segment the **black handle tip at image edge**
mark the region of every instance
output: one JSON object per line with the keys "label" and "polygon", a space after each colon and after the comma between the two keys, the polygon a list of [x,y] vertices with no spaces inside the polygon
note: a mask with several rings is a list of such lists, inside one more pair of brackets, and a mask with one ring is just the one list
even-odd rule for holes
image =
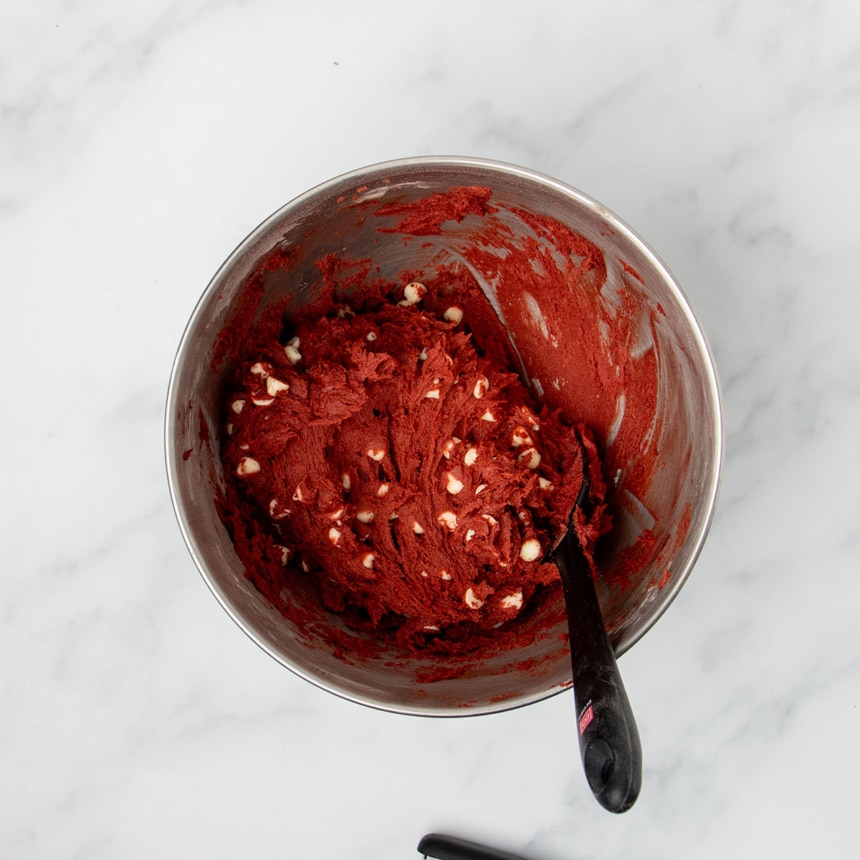
{"label": "black handle tip at image edge", "polygon": [[495,849],[456,837],[437,833],[432,833],[424,836],[419,842],[417,851],[430,860],[527,860],[521,856]]}

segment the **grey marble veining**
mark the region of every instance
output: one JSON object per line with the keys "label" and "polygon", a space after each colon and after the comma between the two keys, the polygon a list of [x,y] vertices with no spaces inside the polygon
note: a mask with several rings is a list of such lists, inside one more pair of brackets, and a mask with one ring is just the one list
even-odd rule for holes
{"label": "grey marble veining", "polygon": [[[0,856],[12,858],[198,856],[410,857],[426,831],[448,831],[540,859],[857,856],[860,664],[860,512],[855,451],[860,420],[860,285],[857,274],[860,126],[860,11],[840,2],[457,3],[427,4],[176,0],[77,3],[39,0],[0,10],[0,259],[3,271],[0,532],[4,576],[0,602]],[[645,770],[641,799],[625,817],[610,817],[591,800],[579,768],[568,696],[486,719],[433,721],[377,713],[326,695],[281,669],[240,633],[207,592],[182,543],[169,503],[161,451],[164,398],[173,354],[193,305],[221,261],[253,226],[290,198],[337,173],[388,158],[431,153],[476,155],[510,161],[556,176],[600,200],[638,230],[679,278],[711,342],[722,381],[727,457],[718,516],[692,577],[661,622],[620,661],[644,738]]]}

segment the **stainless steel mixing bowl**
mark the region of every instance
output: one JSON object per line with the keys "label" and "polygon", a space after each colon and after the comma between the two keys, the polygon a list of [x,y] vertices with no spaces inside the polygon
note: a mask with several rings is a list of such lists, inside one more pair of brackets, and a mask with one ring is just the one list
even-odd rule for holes
{"label": "stainless steel mixing bowl", "polygon": [[[532,228],[512,211],[551,216],[600,247],[613,291],[597,301],[613,300],[634,289],[661,313],[649,323],[648,346],[656,354],[657,394],[653,437],[642,442],[659,452],[660,471],[642,492],[630,492],[626,464],[615,461],[610,507],[616,525],[600,546],[599,565],[609,573],[624,562],[641,531],[650,529],[653,539],[638,557],[639,570],[626,588],[599,588],[601,606],[616,653],[622,654],[656,622],[685,582],[705,541],[718,493],[722,446],[722,427],[718,385],[712,356],[682,290],[661,260],[634,231],[597,202],[561,182],[523,168],[482,159],[428,156],[377,164],[330,180],[293,200],[254,229],[218,270],[195,308],[180,343],[169,384],[165,432],[168,483],[181,531],[194,561],[210,589],[239,627],[266,652],[298,675],[328,691],[360,703],[396,712],[429,715],[468,715],[488,713],[535,702],[571,685],[562,600],[541,610],[545,632],[522,651],[499,650],[465,667],[437,672],[445,658],[384,651],[369,659],[334,652],[328,633],[343,623],[321,607],[308,607],[313,623],[290,621],[271,606],[249,582],[216,509],[216,498],[224,486],[218,435],[222,378],[232,359],[219,348],[219,333],[230,324],[254,270],[274,250],[293,250],[292,265],[267,277],[259,310],[290,293],[298,305],[315,297],[320,280],[315,262],[332,252],[352,259],[371,258],[382,276],[394,279],[403,269],[416,270],[441,258],[462,259],[464,243],[493,213],[446,222],[427,242],[404,242],[402,237],[379,230],[392,222],[372,217],[384,205],[414,201],[463,185],[491,188],[493,202],[504,206],[507,229],[528,233]],[[611,462],[616,427],[595,427]],[[530,374],[541,357],[522,353],[523,373]],[[553,346],[573,355],[582,345],[564,341]],[[495,285],[476,280],[492,301]],[[509,329],[515,322],[498,309]],[[616,420],[624,421],[623,403]]]}

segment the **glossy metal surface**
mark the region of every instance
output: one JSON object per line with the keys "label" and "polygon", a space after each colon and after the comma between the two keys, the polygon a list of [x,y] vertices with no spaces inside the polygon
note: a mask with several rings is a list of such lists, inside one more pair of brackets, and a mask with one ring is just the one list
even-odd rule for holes
{"label": "glossy metal surface", "polygon": [[[647,499],[635,499],[620,485],[613,494],[617,527],[605,540],[600,563],[611,567],[638,532],[655,521],[656,544],[676,541],[668,586],[653,588],[656,569],[624,593],[600,592],[601,607],[618,655],[635,643],[657,620],[683,585],[704,543],[717,499],[722,455],[722,428],[718,382],[708,345],[678,284],[653,251],[626,225],[598,203],[563,183],[522,168],[485,160],[453,157],[408,159],[371,166],[331,180],[290,202],[255,229],[219,269],[197,304],[180,343],[170,381],[165,420],[166,465],[171,496],[185,542],[206,583],[233,619],[259,646],[293,672],[328,691],[360,703],[396,712],[429,715],[474,715],[528,704],[564,689],[570,682],[570,665],[560,639],[564,629],[563,609],[552,616],[550,635],[523,654],[499,653],[460,676],[426,683],[416,681],[416,671],[431,669],[436,661],[395,653],[347,663],[333,655],[322,630],[340,621],[317,608],[315,623],[300,626],[281,617],[248,582],[216,511],[214,497],[223,480],[218,452],[220,366],[212,368],[215,343],[249,274],[274,249],[303,246],[294,266],[268,280],[263,305],[280,300],[289,289],[300,302],[313,298],[318,276],[314,262],[331,252],[353,258],[372,257],[383,277],[422,266],[421,249],[400,240],[382,242],[366,210],[392,200],[411,201],[461,184],[492,187],[495,200],[554,217],[601,246],[609,268],[624,260],[640,273],[650,297],[665,311],[654,337],[660,355],[658,403],[665,424],[661,441],[666,469]],[[444,231],[427,253],[457,253],[469,220]],[[540,668],[521,669],[524,658]]]}

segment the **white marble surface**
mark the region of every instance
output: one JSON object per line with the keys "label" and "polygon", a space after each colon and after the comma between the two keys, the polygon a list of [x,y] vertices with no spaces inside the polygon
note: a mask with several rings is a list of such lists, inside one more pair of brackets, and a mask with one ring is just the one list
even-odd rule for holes
{"label": "white marble surface", "polygon": [[[860,751],[860,527],[855,449],[860,418],[860,289],[855,258],[860,240],[860,6],[842,2],[509,2],[366,3],[247,0],[36,0],[3,4],[0,13],[0,256],[2,267],[0,551],[0,856],[7,858],[304,857],[391,860],[413,857],[422,834],[444,830],[543,860],[587,858],[857,857]],[[208,592],[182,543],[168,497],[162,454],[162,411],[172,357],[195,301],[224,257],[265,215],[319,181],[374,161],[417,154],[466,154],[512,161],[556,176],[596,197],[637,228],[675,271],[711,341],[723,383],[727,450],[721,501],[708,544],[688,584],[661,622],[620,662],[640,723],[646,761],[642,796],[629,814],[612,817],[591,800],[578,765],[568,696],[486,719],[437,721],[378,713],[322,693],[278,666],[241,633]]]}

